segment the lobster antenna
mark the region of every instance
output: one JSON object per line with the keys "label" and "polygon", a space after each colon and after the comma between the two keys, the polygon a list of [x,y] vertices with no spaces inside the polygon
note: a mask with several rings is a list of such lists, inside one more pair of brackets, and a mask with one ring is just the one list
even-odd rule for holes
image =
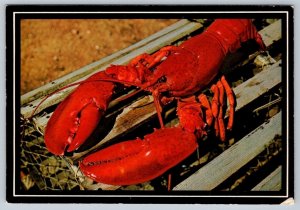
{"label": "lobster antenna", "polygon": [[78,82],[67,85],[57,90],[56,90],[43,98],[35,108],[32,113],[30,117],[28,118],[31,119],[33,117],[36,111],[41,104],[50,97],[55,94],[63,90],[73,86],[79,85],[83,83],[85,83],[85,81],[80,81],[82,82]]}
{"label": "lobster antenna", "polygon": [[123,96],[115,99],[117,102],[120,102],[125,100],[141,92],[142,91],[143,91],[145,90],[141,88],[133,92]]}
{"label": "lobster antenna", "polygon": [[141,89],[118,99],[118,101],[120,101],[125,100],[125,99],[130,97],[138,93],[143,90],[145,90],[145,88],[132,82],[118,80],[116,79],[111,78],[113,79],[100,79],[90,80],[86,81],[86,80],[78,82],[73,83],[65,86],[57,90],[56,90],[48,95],[43,99],[42,99],[33,111],[29,118],[27,119],[31,119],[34,115],[40,105],[46,100],[53,95],[61,91],[74,86],[90,82],[102,82],[100,81],[109,82],[114,82],[129,85],[136,86],[140,88]]}

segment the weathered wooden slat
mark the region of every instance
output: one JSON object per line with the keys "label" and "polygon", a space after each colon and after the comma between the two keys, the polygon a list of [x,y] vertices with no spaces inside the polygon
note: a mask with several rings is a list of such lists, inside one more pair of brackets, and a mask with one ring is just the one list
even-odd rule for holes
{"label": "weathered wooden slat", "polygon": [[279,61],[272,65],[267,67],[261,72],[250,79],[241,84],[235,88],[234,87],[234,91],[236,98],[237,102],[236,103],[236,110],[238,110],[248,104],[256,98],[264,94],[274,87],[278,85],[282,81],[281,74],[281,60],[279,60]]}
{"label": "weathered wooden slat", "polygon": [[281,135],[282,120],[281,115],[281,111],[276,115],[270,119],[270,121],[263,124],[225,151],[185,180],[176,186],[175,186],[173,190],[202,190],[206,191],[214,189],[216,187],[224,181],[264,150],[266,145],[277,135]]}
{"label": "weathered wooden slat", "polygon": [[282,186],[282,182],[281,184],[282,178],[282,166],[280,166],[277,168],[268,176],[252,189],[251,191],[280,191]]}
{"label": "weathered wooden slat", "polygon": [[77,70],[50,83],[36,89],[32,91],[21,96],[21,105],[30,102],[48,94],[66,85],[76,81],[84,79],[94,73],[100,69],[103,70],[111,64],[125,64],[133,58],[142,53],[152,53],[156,51],[162,47],[168,45],[177,40],[181,38],[202,27],[202,24],[195,22],[191,22],[187,20],[182,20],[142,40],[141,41],[102,59]]}
{"label": "weathered wooden slat", "polygon": [[281,20],[277,20],[277,21],[267,27],[266,27],[259,32],[262,37],[262,38],[264,42],[267,47],[271,45],[275,42],[281,39],[282,27],[282,25]]}

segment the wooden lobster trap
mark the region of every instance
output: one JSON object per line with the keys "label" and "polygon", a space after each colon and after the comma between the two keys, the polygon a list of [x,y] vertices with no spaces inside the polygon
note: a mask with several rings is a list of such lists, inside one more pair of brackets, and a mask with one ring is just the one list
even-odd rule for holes
{"label": "wooden lobster trap", "polygon": [[[158,191],[166,190],[168,175],[172,173],[172,190],[227,191],[280,191],[284,189],[282,175],[286,164],[282,145],[286,145],[282,136],[282,124],[283,100],[284,92],[281,78],[283,45],[282,40],[281,20],[273,19],[263,19],[254,21],[266,45],[269,53],[255,51],[251,47],[251,43],[226,59],[223,70],[232,86],[236,97],[236,116],[234,130],[228,134],[227,143],[222,143],[211,135],[201,141],[198,150],[187,159],[160,177],[148,182],[132,186],[112,186],[94,182],[82,174],[78,167],[78,161],[87,154],[117,142],[144,136],[159,127],[152,96],[142,93],[121,102],[113,100],[105,117],[98,129],[82,148],[74,153],[63,156],[55,156],[48,152],[44,144],[43,133],[48,120],[57,105],[61,101],[72,91],[74,87],[62,90],[52,95],[44,102],[38,106],[45,96],[71,83],[84,80],[92,74],[107,67],[111,64],[125,64],[141,53],[152,53],[167,45],[175,45],[199,33],[212,22],[208,20],[181,20],[174,24],[131,46],[21,96],[22,131],[21,148],[21,173],[22,189],[55,190],[146,190]],[[178,122],[175,103],[165,108],[164,115],[167,126],[176,126]],[[121,97],[136,90],[128,87],[117,95]],[[34,116],[31,121],[27,120],[35,110]],[[209,94],[208,90],[204,91]]]}

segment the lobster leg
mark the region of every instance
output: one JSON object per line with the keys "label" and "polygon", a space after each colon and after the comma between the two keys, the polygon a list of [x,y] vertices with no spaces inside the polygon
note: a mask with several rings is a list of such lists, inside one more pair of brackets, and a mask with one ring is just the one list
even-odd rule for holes
{"label": "lobster leg", "polygon": [[154,102],[156,109],[157,113],[161,128],[164,128],[164,125],[162,115],[161,97],[161,93],[168,90],[168,87],[164,85],[161,85],[160,87],[152,91],[153,99],[154,97]]}
{"label": "lobster leg", "polygon": [[220,139],[224,142],[226,137],[225,135],[226,131],[225,133],[224,116],[224,109],[225,103],[224,101],[225,91],[229,102],[229,118],[227,126],[228,131],[229,130],[231,129],[233,125],[234,115],[234,108],[235,104],[234,95],[232,90],[229,85],[224,76],[222,76],[220,81],[218,81],[216,85],[212,85],[211,89],[214,94],[212,101],[212,113],[215,119],[216,119],[214,125],[216,133],[216,137],[220,135]]}
{"label": "lobster leg", "polygon": [[209,102],[206,96],[207,95],[201,94],[198,96],[199,101],[201,104],[204,109],[205,107],[205,112],[206,124],[207,122],[208,126],[211,126],[212,125],[213,119],[214,118],[210,103]]}
{"label": "lobster leg", "polygon": [[229,85],[224,76],[221,77],[221,82],[226,92],[229,103],[229,118],[227,126],[227,129],[230,130],[232,129],[234,118],[234,111],[235,101],[233,92]]}
{"label": "lobster leg", "polygon": [[[234,115],[234,111],[235,101],[233,92],[229,85],[224,76],[222,76],[220,81],[218,82],[218,86],[219,86],[223,93],[222,93],[224,96],[224,90],[225,90],[229,104],[229,117],[227,126],[227,130],[231,130],[233,125]],[[221,103],[220,107],[220,111],[219,116],[218,120],[219,120],[220,134],[222,131],[222,135],[220,135],[222,141],[225,141],[225,132],[224,119],[223,121],[224,115],[223,113],[224,109],[223,110],[224,103],[224,99],[220,97],[220,103]]]}
{"label": "lobster leg", "polygon": [[164,57],[168,56],[168,55],[172,49],[176,49],[176,47],[172,46],[168,46],[164,47],[157,52],[155,53],[151,56],[152,60],[149,61],[149,65],[148,68],[151,68],[156,65],[156,64],[161,62]]}
{"label": "lobster leg", "polygon": [[146,53],[140,55],[133,59],[130,63],[130,65],[136,66],[137,65],[140,63],[146,67],[150,69],[151,68],[157,64],[161,62],[164,57],[168,56],[168,55],[172,49],[177,49],[173,46],[167,46],[160,49],[160,50],[151,55],[150,55]]}
{"label": "lobster leg", "polygon": [[[212,101],[212,113],[214,117],[214,119],[217,119],[218,118],[219,110],[219,90],[217,86],[216,85],[212,85],[211,90],[214,94]],[[217,120],[215,120],[214,123],[214,127],[216,136],[218,137],[219,135],[219,124]]]}
{"label": "lobster leg", "polygon": [[217,119],[219,127],[220,137],[221,141],[225,141],[226,136],[225,135],[225,127],[223,118],[224,102],[224,88],[221,82],[219,80],[217,83],[217,86],[219,90],[219,104],[220,102],[219,109],[218,117]]}

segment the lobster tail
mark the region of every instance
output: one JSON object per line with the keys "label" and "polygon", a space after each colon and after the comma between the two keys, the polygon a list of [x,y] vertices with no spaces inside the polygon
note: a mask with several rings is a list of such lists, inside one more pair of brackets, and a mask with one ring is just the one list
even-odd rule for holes
{"label": "lobster tail", "polygon": [[220,43],[221,43],[224,54],[226,54],[229,52],[233,53],[234,52],[241,47],[241,43],[251,39],[255,40],[260,47],[261,50],[265,50],[266,48],[264,43],[260,35],[257,31],[255,26],[253,24],[251,19],[216,19],[210,26],[206,31],[206,33],[211,35],[217,38]]}

